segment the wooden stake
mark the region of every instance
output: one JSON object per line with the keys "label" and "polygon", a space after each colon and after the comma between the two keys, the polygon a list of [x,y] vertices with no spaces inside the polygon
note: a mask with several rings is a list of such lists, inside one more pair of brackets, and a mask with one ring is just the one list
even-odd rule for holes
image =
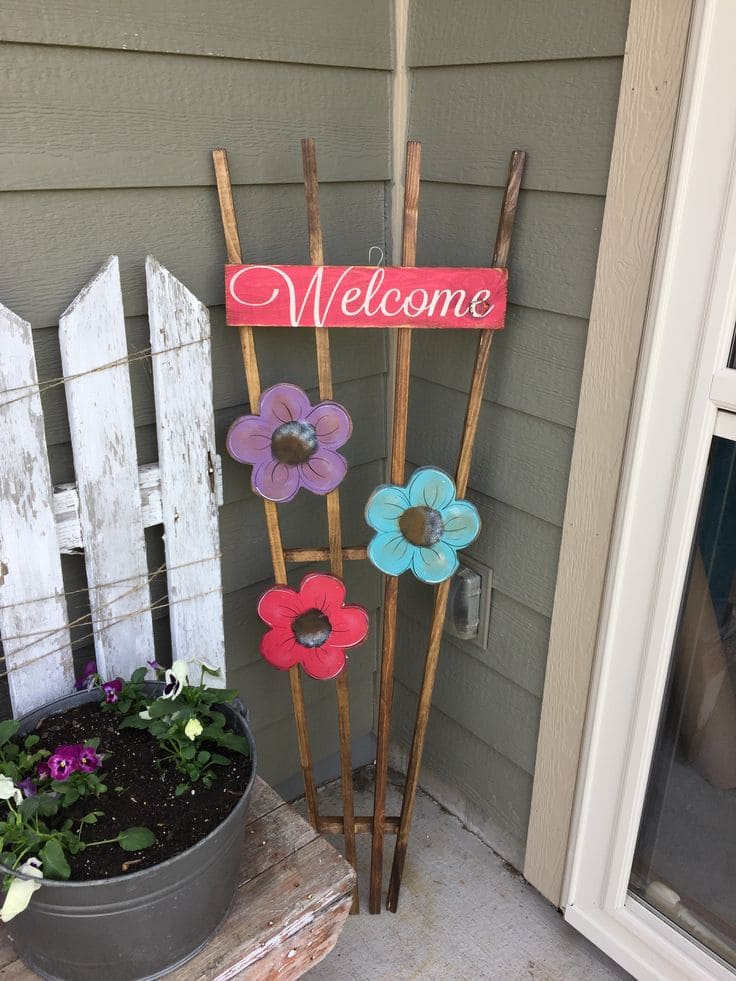
{"label": "wooden stake", "polygon": [[[411,825],[421,763],[442,635],[442,631],[450,585],[449,579],[439,585],[436,590],[423,679],[419,699],[416,723],[410,755],[387,900],[387,909],[396,912]],[[471,462],[494,331],[480,331],[476,359],[471,382],[455,479],[458,497],[465,497]],[[494,267],[506,267],[526,155],[523,151],[514,151],[511,157],[492,261]]]}
{"label": "wooden stake", "polygon": [[[346,859],[357,870],[357,860],[352,773],[352,748],[349,697],[348,665],[336,679],[337,703],[345,847]],[[310,263],[320,266],[324,264],[315,140],[309,138],[302,140],[303,169],[307,209]],[[334,576],[343,577],[343,553],[341,533],[339,489],[335,489],[326,496],[330,567]],[[316,327],[315,332],[319,393],[322,400],[333,398],[333,391],[329,331],[323,327]],[[359,895],[356,881],[351,912],[359,913]]]}
{"label": "wooden stake", "polygon": [[[378,710],[376,764],[369,900],[370,913],[380,913],[381,902],[385,806],[386,797],[394,670],[398,591],[398,577],[390,576],[385,578],[382,653]],[[411,343],[412,331],[407,327],[398,329],[390,472],[390,482],[403,485],[406,450]],[[413,266],[416,262],[416,252],[421,154],[421,143],[411,140],[407,145],[403,227],[402,266]]]}
{"label": "wooden stake", "polygon": [[[289,669],[289,677],[297,734],[300,763],[303,775],[308,818],[313,827],[318,828],[317,800],[302,684],[298,666]],[[229,263],[242,263],[242,252],[232,192],[232,187],[226,149],[215,149],[212,154],[222,221]],[[240,343],[251,411],[258,413],[261,388],[253,331],[251,327],[239,327]],[[274,502],[264,500],[264,510],[275,579],[275,583],[287,583],[286,565],[277,507]]]}
{"label": "wooden stake", "polygon": [[[293,548],[285,550],[285,556],[287,561],[299,562],[309,562],[326,561],[330,559],[330,548]],[[343,547],[342,552],[343,560],[361,560],[367,558],[367,550],[366,546],[358,546],[354,547]]]}

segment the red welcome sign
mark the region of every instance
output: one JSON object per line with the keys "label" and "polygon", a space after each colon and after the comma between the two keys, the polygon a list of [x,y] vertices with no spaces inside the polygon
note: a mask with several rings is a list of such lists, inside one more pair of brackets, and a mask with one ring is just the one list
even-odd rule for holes
{"label": "red welcome sign", "polygon": [[504,327],[507,290],[507,270],[498,268],[326,266],[305,266],[249,264],[226,266],[226,323],[231,326],[262,326],[391,327],[497,329]]}

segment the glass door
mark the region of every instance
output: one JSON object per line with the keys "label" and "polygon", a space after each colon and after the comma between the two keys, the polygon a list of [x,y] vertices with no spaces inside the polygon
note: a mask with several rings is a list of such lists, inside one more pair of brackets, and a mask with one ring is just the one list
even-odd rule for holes
{"label": "glass door", "polygon": [[736,316],[736,57],[736,4],[731,0],[696,0],[694,24],[667,202],[638,378],[600,627],[584,752],[571,837],[564,902],[566,919],[637,978],[670,981],[733,980],[736,973],[736,365],[731,356]]}

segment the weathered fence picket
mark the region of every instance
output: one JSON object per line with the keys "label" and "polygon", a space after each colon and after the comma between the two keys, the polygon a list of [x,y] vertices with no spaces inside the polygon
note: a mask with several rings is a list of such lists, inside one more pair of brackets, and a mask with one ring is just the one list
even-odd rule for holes
{"label": "weathered fence picket", "polygon": [[217,509],[222,500],[220,461],[215,452],[209,320],[207,309],[150,256],[147,265],[153,370],[160,463],[138,467],[122,298],[117,257],[110,258],[60,318],[59,338],[75,468],[76,483],[52,488],[43,421],[39,386],[30,325],[0,305],[3,357],[0,363],[0,631],[14,714],[19,715],[72,688],[74,675],[60,554],[84,550],[96,657],[103,676],[125,675],[154,656],[151,603],[143,528],[163,523],[172,642],[175,656],[202,659],[224,670],[224,645]]}

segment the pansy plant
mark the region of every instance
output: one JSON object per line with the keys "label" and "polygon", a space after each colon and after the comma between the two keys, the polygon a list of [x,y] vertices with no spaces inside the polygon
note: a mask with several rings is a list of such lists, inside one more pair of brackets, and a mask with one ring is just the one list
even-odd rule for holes
{"label": "pansy plant", "polygon": [[225,444],[229,453],[236,461],[252,465],[251,486],[255,493],[268,500],[280,503],[292,500],[301,488],[323,496],[338,487],[347,472],[347,461],[337,450],[346,443],[351,434],[352,424],[347,411],[335,401],[322,401],[313,407],[305,391],[290,383],[280,383],[264,391],[260,398],[258,414],[240,416],[231,424]]}
{"label": "pansy plant", "polygon": [[367,611],[358,605],[345,605],[345,585],[338,577],[324,574],[312,573],[305,576],[298,591],[284,585],[274,586],[261,596],[258,606],[258,614],[270,628],[261,640],[260,651],[265,660],[273,666],[284,671],[300,663],[307,674],[316,679],[325,680],[333,678],[340,674],[346,663],[346,650],[363,642],[367,636],[369,624]]}
{"label": "pansy plant", "polygon": [[472,543],[480,532],[480,518],[473,503],[457,499],[454,481],[443,471],[429,466],[417,469],[406,486],[384,485],[377,488],[368,500],[365,511],[366,522],[376,531],[368,546],[368,559],[385,574],[397,576],[410,569],[417,578],[426,583],[440,583],[453,575],[459,566],[457,552]]}

